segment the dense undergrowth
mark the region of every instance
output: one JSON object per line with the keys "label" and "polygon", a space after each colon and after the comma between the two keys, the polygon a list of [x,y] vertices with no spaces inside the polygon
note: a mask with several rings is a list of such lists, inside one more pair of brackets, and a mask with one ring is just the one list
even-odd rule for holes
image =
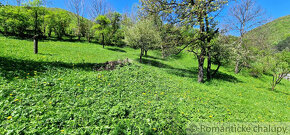
{"label": "dense undergrowth", "polygon": [[[186,125],[190,122],[283,122],[289,121],[289,81],[283,80],[274,92],[270,90],[271,77],[265,76],[258,78],[253,78],[245,71],[238,75],[234,74],[231,68],[222,67],[216,78],[203,84],[197,84],[197,63],[192,54],[185,53],[166,59],[162,59],[157,51],[149,52],[149,56],[145,58],[143,64],[138,63],[139,50],[128,48],[107,47],[103,49],[100,45],[88,43],[58,42],[50,41],[40,42],[40,54],[34,55],[32,41],[11,39],[0,36],[0,134],[11,133],[44,134],[115,134],[119,133],[130,134],[174,134],[185,134]],[[94,64],[113,60],[128,58],[134,60],[133,64],[111,71],[93,71]]]}

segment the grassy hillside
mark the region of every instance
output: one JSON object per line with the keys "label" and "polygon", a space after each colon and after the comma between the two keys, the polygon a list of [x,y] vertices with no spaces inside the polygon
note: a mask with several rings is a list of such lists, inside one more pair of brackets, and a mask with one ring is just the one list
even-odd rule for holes
{"label": "grassy hillside", "polygon": [[[101,134],[111,134],[123,132],[127,134],[155,134],[184,134],[186,125],[191,122],[267,122],[289,122],[289,93],[290,81],[283,80],[277,87],[276,91],[271,91],[269,82],[272,77],[264,76],[259,79],[248,76],[247,73],[236,75],[229,69],[222,67],[217,79],[201,84],[196,83],[197,69],[197,63],[192,54],[184,53],[168,59],[162,59],[158,52],[149,52],[150,57],[144,58],[145,64],[138,63],[139,51],[129,48],[106,47],[104,50],[101,45],[86,43],[58,42],[49,41],[39,42],[39,55],[33,55],[33,45],[31,41],[11,39],[0,36],[0,134],[12,133],[43,134],[90,134],[94,133]],[[134,64],[112,71],[92,71],[94,64],[111,60],[128,58],[134,60]]]}
{"label": "grassy hillside", "polygon": [[268,36],[265,38],[267,39],[267,43],[275,45],[279,43],[280,42],[282,42],[288,38],[286,37],[290,37],[290,15],[289,15],[277,19],[264,25],[254,29],[247,34],[247,36],[251,37],[253,35],[257,35],[263,33]]}

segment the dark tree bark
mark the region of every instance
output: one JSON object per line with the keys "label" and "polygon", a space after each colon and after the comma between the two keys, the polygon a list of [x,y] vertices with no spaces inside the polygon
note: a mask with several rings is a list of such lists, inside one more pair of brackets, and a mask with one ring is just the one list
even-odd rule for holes
{"label": "dark tree bark", "polygon": [[[205,36],[203,32],[205,31],[205,28],[203,13],[200,13],[200,15],[198,21],[200,24],[200,37],[199,39],[203,42],[200,45],[201,51],[198,57],[198,82],[201,83],[203,82],[204,78],[204,64],[206,52],[206,47],[205,49],[206,41]],[[201,12],[203,12],[202,10]]]}
{"label": "dark tree bark", "polygon": [[140,63],[142,63],[142,59],[144,51],[143,47],[142,49],[141,47],[140,59]]}
{"label": "dark tree bark", "polygon": [[145,50],[145,56],[149,56],[147,54],[148,50]]}
{"label": "dark tree bark", "polygon": [[48,37],[51,37],[52,29],[51,31],[51,27],[48,32]]}
{"label": "dark tree bark", "polygon": [[203,54],[201,54],[198,59],[198,82],[201,83],[203,82],[204,78],[204,67],[203,69],[204,65],[204,61],[205,59]]}
{"label": "dark tree bark", "polygon": [[104,37],[105,39],[103,32],[102,34],[102,44],[104,49],[105,45],[105,42],[104,39],[105,41]]}
{"label": "dark tree bark", "polygon": [[38,54],[38,35],[36,35],[32,38],[34,38],[34,53],[37,54]]}
{"label": "dark tree bark", "polygon": [[211,53],[209,48],[208,52],[209,50],[207,57],[208,57],[207,60],[208,60],[207,65],[207,79],[210,80],[211,78],[211,62],[212,64],[211,59]]}
{"label": "dark tree bark", "polygon": [[239,65],[240,67],[239,63],[240,63],[238,59],[236,62],[235,69],[235,73],[237,74],[240,72]]}
{"label": "dark tree bark", "polygon": [[218,60],[218,66],[212,75],[212,77],[214,77],[218,71],[221,65],[221,64]]}

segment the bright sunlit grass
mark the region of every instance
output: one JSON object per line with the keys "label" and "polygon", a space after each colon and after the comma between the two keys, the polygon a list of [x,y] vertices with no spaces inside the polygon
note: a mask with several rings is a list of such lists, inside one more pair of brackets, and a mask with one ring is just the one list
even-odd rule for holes
{"label": "bright sunlit grass", "polygon": [[[121,132],[137,134],[142,133],[171,133],[180,134],[185,133],[186,124],[193,121],[199,122],[203,121],[226,122],[289,122],[289,81],[284,80],[277,87],[275,91],[270,90],[271,77],[265,76],[258,78],[250,77],[246,71],[236,76],[231,68],[221,68],[217,78],[203,84],[197,84],[197,63],[192,54],[184,53],[180,55],[166,59],[162,59],[157,51],[148,52],[150,57],[144,58],[144,64],[138,63],[139,51],[129,48],[107,47],[103,49],[101,45],[90,43],[56,42],[52,41],[40,42],[38,55],[33,54],[33,45],[31,41],[11,39],[0,36],[0,134],[5,134],[9,132],[22,133],[35,134],[73,134],[112,133]],[[98,72],[93,70],[93,64],[126,58],[134,60],[134,64],[112,71],[104,71]]]}

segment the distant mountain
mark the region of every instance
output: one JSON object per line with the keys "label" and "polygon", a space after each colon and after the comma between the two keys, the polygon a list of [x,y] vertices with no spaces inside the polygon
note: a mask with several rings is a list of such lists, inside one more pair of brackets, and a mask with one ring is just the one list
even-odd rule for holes
{"label": "distant mountain", "polygon": [[251,37],[252,37],[255,35],[262,34],[266,36],[264,39],[266,40],[266,43],[273,45],[280,45],[285,46],[290,46],[289,44],[290,34],[290,15],[289,15],[277,19],[273,21],[259,27],[252,30],[245,35]]}

